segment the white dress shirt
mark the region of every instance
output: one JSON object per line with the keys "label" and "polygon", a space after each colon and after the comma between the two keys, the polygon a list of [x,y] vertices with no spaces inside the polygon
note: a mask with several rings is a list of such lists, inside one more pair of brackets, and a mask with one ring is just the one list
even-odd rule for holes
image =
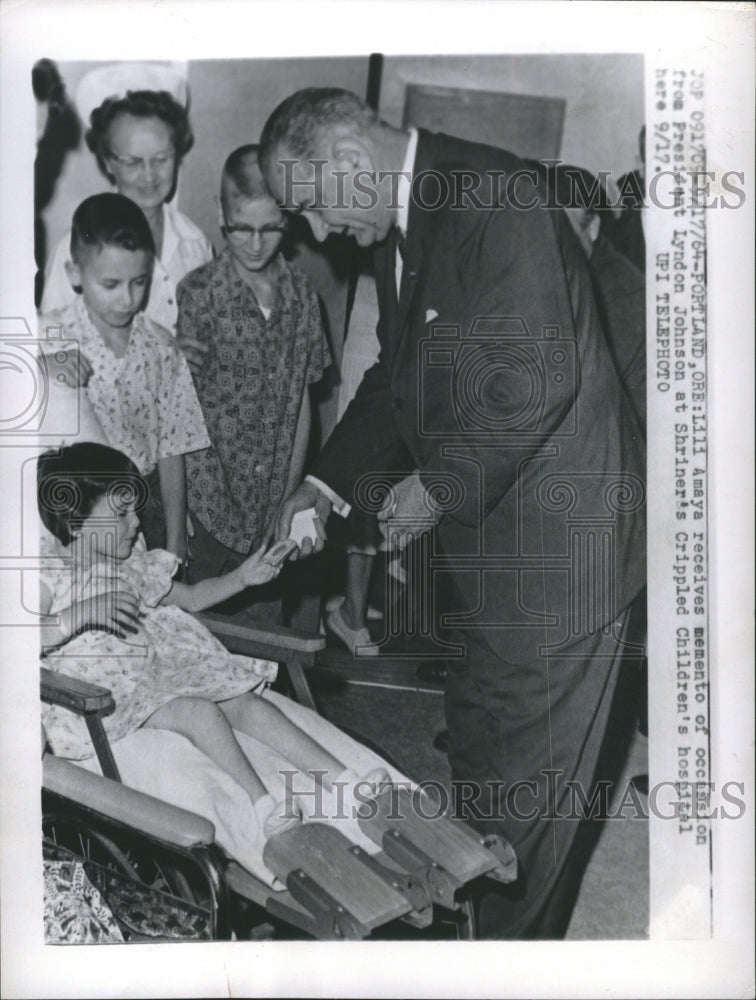
{"label": "white dress shirt", "polygon": [[[405,238],[407,233],[413,174],[418,142],[418,131],[412,127],[409,131],[409,139],[397,187],[397,205],[395,224]],[[335,512],[346,518],[351,510],[351,505],[344,500],[324,483],[315,477],[308,474],[304,479],[318,488],[332,504]],[[395,270],[397,293],[399,295],[403,270],[403,258],[397,246]]]}

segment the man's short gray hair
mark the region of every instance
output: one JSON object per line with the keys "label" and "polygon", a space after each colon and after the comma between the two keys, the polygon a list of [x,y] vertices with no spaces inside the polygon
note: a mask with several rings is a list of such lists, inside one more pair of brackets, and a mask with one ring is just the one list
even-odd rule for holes
{"label": "man's short gray hair", "polygon": [[337,88],[313,88],[301,89],[283,101],[272,113],[264,126],[259,143],[259,161],[263,172],[267,174],[271,166],[272,157],[279,151],[303,159],[311,159],[316,155],[324,133],[335,126],[350,126],[363,131],[374,125],[378,120],[377,114],[352,92]]}

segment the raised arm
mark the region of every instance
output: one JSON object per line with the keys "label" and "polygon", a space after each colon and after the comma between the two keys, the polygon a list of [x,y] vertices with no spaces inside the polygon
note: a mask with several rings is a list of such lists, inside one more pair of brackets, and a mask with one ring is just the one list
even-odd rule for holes
{"label": "raised arm", "polygon": [[280,573],[282,566],[269,564],[262,560],[268,543],[265,543],[243,563],[234,570],[222,576],[209,578],[192,585],[174,582],[171,590],[160,603],[167,605],[174,605],[191,612],[197,612],[213,606],[239,593],[247,587],[264,584],[275,578]]}
{"label": "raised arm", "polygon": [[172,455],[158,459],[158,469],[162,504],[164,509],[166,528],[166,549],[179,556],[182,561],[186,561],[188,550],[187,545],[185,464],[183,455]]}

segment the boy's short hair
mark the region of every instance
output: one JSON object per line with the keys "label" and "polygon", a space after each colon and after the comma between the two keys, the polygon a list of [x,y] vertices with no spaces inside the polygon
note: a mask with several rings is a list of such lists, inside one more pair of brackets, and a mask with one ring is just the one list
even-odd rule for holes
{"label": "boy's short hair", "polygon": [[103,495],[109,498],[115,516],[119,503],[133,503],[136,510],[143,507],[147,497],[147,485],[134,464],[125,454],[106,445],[92,442],[82,442],[43,453],[37,460],[37,498],[39,514],[45,527],[67,547],[71,542],[75,531],[90,514],[94,506]]}
{"label": "boy's short hair", "polygon": [[153,236],[146,218],[140,208],[127,197],[116,193],[101,193],[85,199],[77,208],[73,216],[70,249],[73,261],[79,264],[86,249],[101,249],[106,246],[116,246],[131,251],[143,251],[155,255],[155,246]]}
{"label": "boy's short hair", "polygon": [[255,144],[248,144],[235,149],[228,157],[223,168],[221,182],[221,203],[225,210],[228,206],[229,195],[251,200],[266,198],[274,200],[268,188],[259,165],[258,153],[259,147]]}

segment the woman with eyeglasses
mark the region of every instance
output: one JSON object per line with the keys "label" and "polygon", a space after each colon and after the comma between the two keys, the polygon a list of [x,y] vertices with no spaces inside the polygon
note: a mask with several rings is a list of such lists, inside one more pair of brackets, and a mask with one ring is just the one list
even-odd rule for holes
{"label": "woman with eyeglasses", "polygon": [[[85,137],[87,146],[94,155],[101,171],[119,192],[136,203],[147,218],[157,251],[146,314],[161,326],[175,333],[177,317],[176,286],[184,275],[212,259],[212,246],[200,229],[171,203],[181,163],[194,142],[186,105],[186,86],[184,80],[168,67],[151,64],[117,64],[93,70],[82,79],[76,94],[76,104],[82,119],[91,125]],[[40,312],[45,313],[65,307],[76,297],[66,274],[65,265],[70,258],[70,232],[59,243],[47,266]]]}

